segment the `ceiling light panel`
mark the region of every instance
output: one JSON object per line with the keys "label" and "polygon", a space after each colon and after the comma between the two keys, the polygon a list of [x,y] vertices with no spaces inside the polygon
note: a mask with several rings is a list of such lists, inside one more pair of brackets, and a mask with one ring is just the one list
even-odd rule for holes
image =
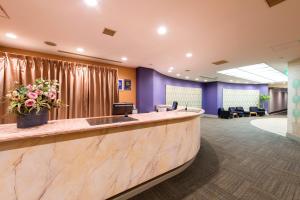
{"label": "ceiling light panel", "polygon": [[84,1],[87,6],[94,7],[98,5],[98,0],[84,0]]}
{"label": "ceiling light panel", "polygon": [[244,79],[260,83],[266,83],[283,82],[288,80],[288,77],[282,73],[278,71],[264,63],[253,65],[242,67],[221,71],[217,72],[226,75]]}

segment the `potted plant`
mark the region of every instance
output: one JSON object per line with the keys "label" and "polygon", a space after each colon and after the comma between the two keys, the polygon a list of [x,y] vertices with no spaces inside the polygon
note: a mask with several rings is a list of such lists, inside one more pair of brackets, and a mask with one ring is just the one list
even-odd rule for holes
{"label": "potted plant", "polygon": [[260,95],[260,100],[261,106],[264,110],[265,108],[265,102],[269,101],[270,100],[270,96],[268,95]]}
{"label": "potted plant", "polygon": [[59,89],[59,84],[57,80],[51,81],[41,79],[37,79],[34,83],[26,86],[22,85],[17,85],[15,89],[9,92],[6,96],[10,100],[9,108],[9,112],[15,113],[17,116],[17,128],[26,128],[40,125],[48,123],[48,110],[55,107],[59,107],[61,104],[61,100],[57,98],[58,93]]}

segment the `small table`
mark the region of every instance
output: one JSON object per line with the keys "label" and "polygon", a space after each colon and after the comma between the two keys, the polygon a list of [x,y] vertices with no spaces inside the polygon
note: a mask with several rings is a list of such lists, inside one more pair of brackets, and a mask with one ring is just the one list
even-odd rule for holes
{"label": "small table", "polygon": [[257,112],[250,112],[250,116],[257,116]]}
{"label": "small table", "polygon": [[238,118],[239,117],[238,113],[232,113],[233,118]]}
{"label": "small table", "polygon": [[244,117],[249,117],[250,116],[250,112],[248,111],[244,111]]}

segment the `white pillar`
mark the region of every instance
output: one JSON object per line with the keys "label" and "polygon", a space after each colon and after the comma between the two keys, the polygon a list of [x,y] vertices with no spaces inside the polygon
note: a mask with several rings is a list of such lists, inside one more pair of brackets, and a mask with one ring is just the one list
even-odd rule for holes
{"label": "white pillar", "polygon": [[289,63],[288,72],[288,102],[288,132],[287,136],[291,138],[292,139],[300,141],[300,59],[295,60]]}

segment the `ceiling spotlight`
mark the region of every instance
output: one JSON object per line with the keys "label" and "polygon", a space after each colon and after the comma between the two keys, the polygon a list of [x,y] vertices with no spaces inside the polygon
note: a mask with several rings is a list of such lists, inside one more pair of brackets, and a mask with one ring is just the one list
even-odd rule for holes
{"label": "ceiling spotlight", "polygon": [[176,74],[177,78],[178,77],[182,76],[180,74]]}
{"label": "ceiling spotlight", "polygon": [[164,26],[160,26],[159,28],[158,26],[157,33],[160,35],[165,35],[167,32],[167,28]]}
{"label": "ceiling spotlight", "polygon": [[230,82],[233,82],[233,80],[230,80]]}
{"label": "ceiling spotlight", "polygon": [[199,81],[199,78],[194,79],[197,81]]}
{"label": "ceiling spotlight", "polygon": [[185,79],[189,79],[189,76],[186,76]]}
{"label": "ceiling spotlight", "polygon": [[168,70],[168,73],[172,73],[172,70]]}
{"label": "ceiling spotlight", "polygon": [[98,5],[98,1],[96,0],[84,0],[85,4],[91,7],[94,7]]}
{"label": "ceiling spotlight", "polygon": [[5,36],[11,39],[16,39],[18,37],[13,33],[6,33]]}
{"label": "ceiling spotlight", "polygon": [[123,61],[127,61],[129,59],[126,57],[122,57],[121,60]]}
{"label": "ceiling spotlight", "polygon": [[170,67],[169,70],[174,70],[174,67]]}
{"label": "ceiling spotlight", "polygon": [[80,47],[76,48],[76,51],[80,53],[83,53],[84,51],[84,49]]}
{"label": "ceiling spotlight", "polygon": [[204,80],[204,82],[208,82],[208,80]]}
{"label": "ceiling spotlight", "polygon": [[186,57],[189,58],[190,58],[194,55],[191,53],[186,53]]}

